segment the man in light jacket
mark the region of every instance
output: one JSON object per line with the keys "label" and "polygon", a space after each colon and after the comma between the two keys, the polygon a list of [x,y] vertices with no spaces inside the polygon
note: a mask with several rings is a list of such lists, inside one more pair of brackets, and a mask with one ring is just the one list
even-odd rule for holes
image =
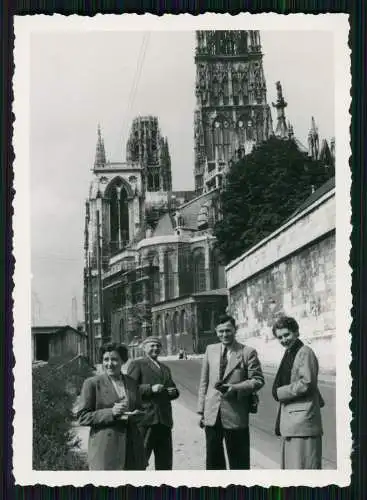
{"label": "man in light jacket", "polygon": [[249,413],[251,409],[252,396],[264,385],[264,379],[260,363],[255,349],[243,345],[235,340],[236,325],[234,318],[228,315],[222,315],[219,319],[216,328],[216,332],[220,342],[207,347],[203,361],[199,389],[198,412],[201,416],[200,426],[205,427],[206,443],[206,470],[225,470],[226,466],[223,443],[225,440],[230,469],[250,469]]}
{"label": "man in light jacket", "polygon": [[281,316],[273,326],[273,334],[286,349],[275,378],[272,391],[274,399],[280,403],[275,428],[275,434],[282,436],[281,459],[281,469],[321,469],[322,447],[322,425],[320,408],[325,405],[318,388],[318,360],[312,349],[304,344],[299,338],[299,325],[293,317]]}

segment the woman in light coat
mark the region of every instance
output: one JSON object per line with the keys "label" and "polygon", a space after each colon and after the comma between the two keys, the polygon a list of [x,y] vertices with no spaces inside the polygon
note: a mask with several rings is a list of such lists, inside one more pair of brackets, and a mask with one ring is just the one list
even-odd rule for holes
{"label": "woman in light coat", "polygon": [[90,431],[88,447],[88,464],[90,470],[145,470],[147,463],[145,456],[143,438],[137,426],[137,422],[141,413],[141,402],[137,383],[130,377],[121,373],[121,368],[128,358],[128,351],[127,346],[109,343],[101,348],[102,366],[105,373],[87,379],[84,383],[80,397],[78,415],[80,425],[90,426]]}

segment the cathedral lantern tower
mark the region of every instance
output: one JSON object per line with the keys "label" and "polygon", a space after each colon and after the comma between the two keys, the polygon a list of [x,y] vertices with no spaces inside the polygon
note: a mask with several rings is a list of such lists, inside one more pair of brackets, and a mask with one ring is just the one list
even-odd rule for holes
{"label": "cathedral lantern tower", "polygon": [[221,186],[224,174],[228,167],[228,162],[250,152],[255,144],[267,139],[272,133],[272,121],[270,108],[266,99],[266,86],[262,63],[262,56],[259,31],[196,31],[196,96],[197,102],[195,114],[195,189],[198,194]]}
{"label": "cathedral lantern tower", "polygon": [[126,155],[127,162],[138,163],[142,166],[144,187],[147,192],[166,192],[172,190],[171,165],[167,139],[162,136],[160,130],[157,117],[153,116],[147,116],[143,117],[138,117],[134,119],[132,124],[129,138],[127,142]]}

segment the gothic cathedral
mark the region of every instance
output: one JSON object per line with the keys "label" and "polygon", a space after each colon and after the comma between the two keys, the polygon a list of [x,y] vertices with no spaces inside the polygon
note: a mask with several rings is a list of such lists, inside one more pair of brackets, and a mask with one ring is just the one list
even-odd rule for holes
{"label": "gothic cathedral", "polygon": [[253,145],[269,138],[273,131],[270,107],[267,103],[266,90],[259,31],[196,31],[196,94],[197,104],[195,112],[195,192],[199,194],[221,186],[230,161],[251,152]]}

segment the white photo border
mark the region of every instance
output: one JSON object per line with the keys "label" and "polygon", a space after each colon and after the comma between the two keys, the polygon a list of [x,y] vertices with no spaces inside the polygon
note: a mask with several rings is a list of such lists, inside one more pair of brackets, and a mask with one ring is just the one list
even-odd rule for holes
{"label": "white photo border", "polygon": [[[89,484],[115,487],[129,484],[134,486],[161,485],[197,487],[237,485],[271,487],[303,486],[320,487],[333,484],[343,487],[350,485],[352,441],[350,424],[352,416],[349,407],[352,381],[349,366],[351,362],[351,338],[350,334],[352,298],[351,287],[351,270],[349,266],[351,223],[351,202],[350,198],[351,176],[349,161],[351,154],[349,129],[351,120],[349,111],[351,99],[350,49],[348,45],[349,23],[347,14],[292,14],[286,15],[268,13],[252,15],[204,14],[196,17],[189,14],[156,16],[148,14],[99,15],[92,17],[52,15],[14,16],[15,39],[14,60],[15,68],[13,84],[14,96],[13,110],[15,117],[13,145],[15,153],[14,170],[14,187],[16,192],[14,200],[13,237],[15,263],[14,280],[14,354],[16,362],[13,372],[15,381],[14,397],[13,473],[17,485],[82,486]],[[336,323],[338,327],[336,361],[337,366],[336,383],[337,464],[337,470],[304,471],[276,470],[225,471],[147,471],[141,472],[119,471],[32,471],[32,375],[30,326],[31,322],[30,201],[30,93],[29,87],[31,58],[30,49],[30,35],[35,32],[64,31],[163,31],[179,31],[203,29],[245,29],[265,30],[310,30],[331,31],[334,36],[335,133],[337,149],[336,162],[336,269]]]}

